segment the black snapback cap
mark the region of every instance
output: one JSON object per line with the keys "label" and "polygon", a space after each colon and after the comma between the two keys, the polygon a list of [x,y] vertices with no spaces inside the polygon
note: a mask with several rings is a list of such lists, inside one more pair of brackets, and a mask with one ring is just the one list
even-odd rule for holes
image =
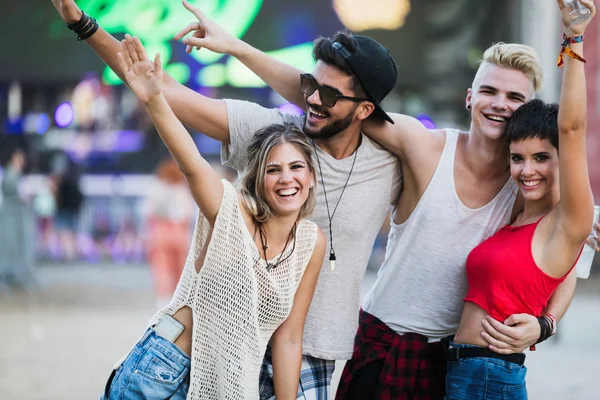
{"label": "black snapback cap", "polygon": [[338,42],[333,43],[333,48],[341,54],[361,84],[370,100],[374,103],[375,107],[374,115],[377,115],[392,123],[395,123],[391,118],[381,107],[380,103],[390,92],[396,85],[398,73],[396,64],[388,49],[370,37],[359,35],[354,35],[353,38],[356,44],[356,48],[354,52],[349,51],[345,46]]}

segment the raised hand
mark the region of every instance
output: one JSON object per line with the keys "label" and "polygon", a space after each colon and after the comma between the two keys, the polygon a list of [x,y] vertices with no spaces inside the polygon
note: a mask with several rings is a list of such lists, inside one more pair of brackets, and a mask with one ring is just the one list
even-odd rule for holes
{"label": "raised hand", "polygon": [[185,8],[195,15],[198,21],[189,24],[177,33],[174,38],[178,40],[192,32],[192,36],[186,38],[182,41],[186,46],[186,53],[190,53],[194,47],[198,50],[205,48],[214,52],[224,54],[232,54],[238,41],[237,39],[226,31],[219,25],[204,15],[200,9],[191,5],[185,0],[182,1]]}
{"label": "raised hand", "polygon": [[163,72],[161,63],[160,54],[157,54],[153,63],[148,59],[144,48],[139,38],[126,35],[122,43],[122,50],[117,56],[120,67],[123,72],[127,84],[141,102],[147,103],[161,95],[162,91],[162,80]]}
{"label": "raised hand", "polygon": [[596,10],[594,5],[593,0],[579,0],[581,4],[585,7],[590,10],[590,17],[584,21],[579,23],[575,23],[574,21],[577,17],[577,15],[571,13],[572,9],[566,6],[565,0],[557,0],[558,5],[560,10],[565,33],[567,37],[571,37],[580,36],[584,34],[587,27],[591,19],[595,14]]}
{"label": "raised hand", "polygon": [[51,0],[54,6],[65,23],[72,24],[77,22],[81,19],[82,13],[81,9],[77,5],[74,0]]}

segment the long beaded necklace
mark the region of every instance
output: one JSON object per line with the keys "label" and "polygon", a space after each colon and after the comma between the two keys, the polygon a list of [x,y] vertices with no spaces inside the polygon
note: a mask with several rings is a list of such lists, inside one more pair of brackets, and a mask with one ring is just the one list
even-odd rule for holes
{"label": "long beaded necklace", "polygon": [[[268,242],[266,234],[262,223],[257,223],[261,245],[263,250],[265,262],[267,262],[266,270],[269,272],[288,259],[293,253],[295,249],[296,241],[296,233],[297,223],[295,222],[293,227],[289,234],[282,251],[279,256],[275,264],[269,263],[268,260],[266,251],[268,248]],[[286,250],[290,241],[293,237],[293,245],[292,249],[288,255],[282,260],[282,257]]]}
{"label": "long beaded necklace", "polygon": [[328,203],[327,193],[324,181],[323,176],[320,160],[314,140],[311,140],[317,160],[318,164],[321,181],[324,193],[325,200],[327,211],[329,223],[330,241],[330,253],[329,257],[330,265],[330,269],[333,271],[335,268],[335,264],[336,258],[335,251],[333,245],[333,238],[332,221],[338,206],[342,198],[349,181],[350,177],[351,177],[356,160],[359,148],[356,149],[353,160],[351,168],[339,198],[338,199],[334,208],[333,213],[330,213],[330,209]]}

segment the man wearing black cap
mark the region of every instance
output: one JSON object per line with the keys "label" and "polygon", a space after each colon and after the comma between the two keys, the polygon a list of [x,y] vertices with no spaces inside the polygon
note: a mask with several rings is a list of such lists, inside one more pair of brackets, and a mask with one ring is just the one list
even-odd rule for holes
{"label": "man wearing black cap", "polygon": [[[303,94],[307,111],[306,117],[286,114],[245,101],[209,99],[181,85],[165,74],[164,93],[172,109],[181,121],[194,129],[222,142],[222,162],[240,171],[247,164],[246,147],[251,135],[260,128],[274,123],[291,122],[300,126],[314,141],[318,164],[316,176],[318,182],[317,205],[311,219],[321,227],[329,239],[329,248],[307,318],[302,343],[296,338],[290,338],[289,342],[271,344],[289,347],[289,352],[302,351],[303,357],[298,396],[304,399],[327,399],[335,361],[351,358],[360,300],[360,286],[375,239],[390,206],[397,199],[401,178],[398,158],[361,133],[362,122],[371,115],[393,122],[379,104],[395,85],[397,76],[396,66],[388,50],[371,38],[338,33],[332,39],[320,38],[315,41],[313,52],[316,64],[311,74],[297,76]],[[205,33],[219,34],[222,41],[230,41],[220,49],[241,59],[258,51],[227,34],[198,10],[183,3],[200,20],[186,28],[203,27]],[[100,27],[90,35],[86,34],[86,41],[117,74],[122,75],[115,56],[121,49],[120,43]],[[272,360],[268,351],[261,375],[261,399],[274,398],[274,387],[293,383],[278,381],[272,369],[293,368],[283,360]],[[54,4],[64,21],[73,25],[82,19],[82,12],[72,0],[54,0]],[[205,46],[200,37],[194,37],[188,46]]]}
{"label": "man wearing black cap", "polygon": [[[393,87],[396,79],[396,67],[387,50],[368,37],[338,33],[332,39],[320,38],[314,42],[313,55],[317,62],[311,74],[301,74],[299,87],[303,93],[307,112],[305,117],[286,115],[247,102],[226,100],[229,122],[229,143],[222,148],[222,162],[239,170],[246,164],[244,149],[251,133],[261,126],[283,119],[302,125],[304,132],[314,140],[317,159],[317,204],[311,219],[321,227],[329,240],[329,247],[305,324],[302,351],[304,355],[298,397],[305,399],[327,399],[335,361],[351,358],[360,299],[360,286],[375,239],[390,206],[399,195],[399,160],[361,133],[362,121],[374,113],[384,119],[389,119],[378,104]],[[272,398],[277,380],[268,352],[261,376],[261,399]]]}

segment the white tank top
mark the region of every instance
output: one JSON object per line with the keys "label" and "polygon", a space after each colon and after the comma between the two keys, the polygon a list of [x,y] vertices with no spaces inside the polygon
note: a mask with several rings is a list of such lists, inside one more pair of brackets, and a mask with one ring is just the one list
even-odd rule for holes
{"label": "white tank top", "polygon": [[416,332],[431,339],[439,339],[454,334],[457,330],[463,307],[463,299],[467,291],[465,268],[466,259],[471,250],[509,222],[518,189],[511,178],[492,201],[482,207],[475,209],[466,207],[458,197],[454,180],[454,163],[459,132],[455,130],[446,130],[446,141],[440,160],[430,183],[409,218],[403,224],[395,224],[392,219],[386,250],[385,259],[379,271],[376,282],[364,300],[363,309],[381,320],[397,333]]}

